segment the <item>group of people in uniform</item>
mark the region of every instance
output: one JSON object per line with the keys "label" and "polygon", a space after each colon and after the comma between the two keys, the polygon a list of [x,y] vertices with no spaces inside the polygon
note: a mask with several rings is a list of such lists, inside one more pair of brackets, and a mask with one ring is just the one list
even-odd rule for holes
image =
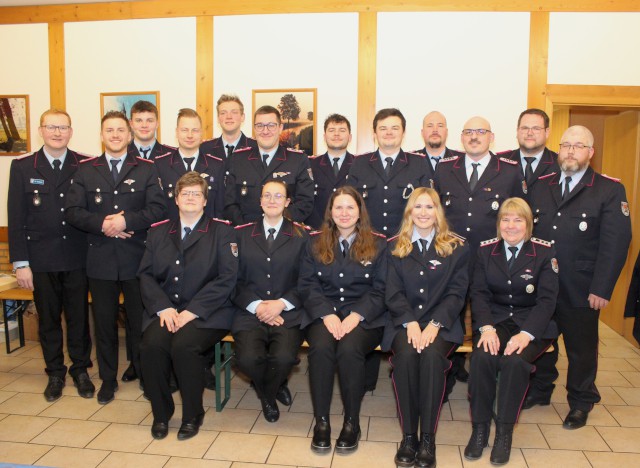
{"label": "group of people in uniform", "polygon": [[[499,466],[509,461],[513,429],[521,410],[549,403],[557,375],[558,335],[563,334],[569,365],[566,386],[570,410],[563,423],[566,429],[582,428],[599,396],[596,385],[599,310],[607,305],[627,254],[631,233],[628,204],[622,183],[594,171],[589,164],[594,152],[593,134],[583,126],[570,127],[563,135],[558,153],[546,148],[550,118],[540,109],[527,109],[519,116],[516,129],[519,149],[496,155],[489,150],[494,137],[489,121],[479,116],[468,119],[460,135],[463,152],[447,148],[447,118],[436,110],[425,115],[422,131],[425,147],[413,153],[401,149],[407,123],[399,109],[380,109],[372,122],[378,150],[357,156],[346,151],[352,137],[349,119],[334,113],[323,122],[326,153],[311,157],[280,142],[283,125],[278,109],[263,105],[252,115],[255,140],[243,135],[244,106],[238,97],[224,94],[216,104],[222,136],[203,142],[201,117],[192,109],[181,109],[176,122],[177,149],[156,141],[158,111],[144,100],[133,105],[130,116],[110,110],[101,121],[102,156],[89,158],[67,148],[73,132],[69,114],[52,108],[41,115],[39,130],[45,146],[12,162],[8,200],[10,254],[19,286],[33,290],[40,323],[40,337],[49,381],[43,395],[49,402],[60,398],[68,371],[81,397],[92,398],[96,390],[86,370],[91,367],[87,290],[91,292],[100,380],[97,402],[107,405],[117,392],[119,296],[125,297],[128,367],[121,379],[139,380],[153,410],[152,436],[166,438],[175,408],[172,392],[179,388],[183,405],[178,440],[195,437],[204,419],[203,391],[211,377],[211,350],[229,331],[234,337],[237,368],[251,380],[267,421],[278,422],[281,405],[293,403],[286,383],[304,339],[308,342],[309,377],[315,422],[311,450],[328,454],[332,448],[330,410],[336,371],[344,410],[343,425],[334,446],[338,454],[355,452],[361,435],[359,415],[364,393],[376,386],[379,362],[374,350],[389,351],[402,436],[394,462],[398,466],[435,467],[439,411],[457,379],[468,380],[473,432],[463,454],[470,460],[481,458],[494,420],[496,427],[490,462]],[[465,337],[464,314],[471,307],[473,347],[467,376],[464,355],[454,353]],[[64,309],[71,368],[64,365],[61,318]]]}

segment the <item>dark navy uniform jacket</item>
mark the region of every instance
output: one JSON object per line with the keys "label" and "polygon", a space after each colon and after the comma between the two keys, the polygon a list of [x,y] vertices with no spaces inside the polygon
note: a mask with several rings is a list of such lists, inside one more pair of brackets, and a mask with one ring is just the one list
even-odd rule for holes
{"label": "dark navy uniform jacket", "polygon": [[[163,195],[158,182],[158,175],[153,162],[145,159],[132,157],[128,155],[123,158],[117,182],[113,180],[110,166],[104,154],[99,157],[83,161],[80,165],[68,192],[66,206],[66,221],[88,233],[87,276],[94,279],[111,280],[127,280],[135,278],[143,252],[148,228],[155,222],[164,219],[166,209]],[[127,232],[132,231],[133,235],[127,239],[107,237],[102,233],[102,225],[106,215],[115,214],[124,211]]]}
{"label": "dark navy uniform jacket", "polygon": [[[225,161],[227,160],[227,150],[223,143],[221,136],[216,138],[204,141],[200,144],[200,153],[210,154]],[[241,133],[240,139],[233,151],[240,150],[249,147],[256,147],[257,145],[255,140]]]}
{"label": "dark navy uniform jacket", "polygon": [[[162,144],[156,140],[154,145],[149,154],[147,159],[151,160],[155,160],[157,158],[168,154],[172,151],[176,150],[176,148],[166,145]],[[139,151],[133,140],[128,146],[127,151],[128,155],[142,158],[143,156]]]}
{"label": "dark navy uniform jacket", "polygon": [[582,178],[569,194],[566,200],[562,201],[560,173],[553,173],[541,178],[530,202],[534,215],[534,235],[551,240],[555,245],[561,271],[559,304],[572,307],[588,307],[588,295],[592,294],[609,300],[626,259],[631,238],[630,208],[628,204],[624,186],[617,181],[598,174],[589,167]]}
{"label": "dark navy uniform jacket", "polygon": [[437,167],[435,178],[435,187],[439,194],[448,220],[454,231],[466,237],[472,250],[476,249],[482,240],[495,236],[497,214],[500,206],[504,200],[510,197],[523,197],[525,187],[523,175],[517,163],[491,155],[491,159],[473,191],[470,190],[465,166],[465,156],[441,160]]}
{"label": "dark navy uniform jacket", "polygon": [[[559,167],[557,163],[557,153],[545,148],[542,154],[539,162],[533,174],[533,180],[527,183],[527,198],[530,198],[531,194],[535,189],[537,184],[538,178],[547,174],[554,172],[559,172]],[[520,149],[498,153],[498,155],[517,162],[520,168],[520,170],[524,175],[524,168],[522,167],[522,163],[520,155]]]}
{"label": "dark navy uniform jacket", "polygon": [[303,256],[298,285],[298,291],[304,302],[305,315],[303,319],[302,328],[329,314],[337,314],[342,320],[353,311],[365,318],[360,325],[367,329],[385,326],[388,318],[384,301],[387,269],[386,240],[383,236],[377,238],[377,254],[373,260],[364,264],[343,256],[340,246],[336,245],[334,251],[334,260],[329,266],[317,260],[313,253],[314,233],[313,233]]}
{"label": "dark navy uniform jacket", "polygon": [[309,237],[302,227],[297,227],[303,236],[296,235],[292,221],[284,219],[272,248],[268,248],[262,220],[236,228],[238,241],[240,263],[236,293],[233,299],[236,309],[232,331],[235,332],[257,328],[261,322],[245,308],[251,303],[258,300],[273,300],[283,298],[292,304],[295,308],[281,313],[286,328],[300,327],[303,313],[302,299],[298,293],[297,285],[300,269],[300,261]]}
{"label": "dark navy uniform jacket", "polygon": [[383,350],[390,349],[396,334],[406,323],[417,321],[423,330],[432,319],[442,325],[439,335],[449,342],[463,344],[464,334],[459,316],[464,304],[469,284],[469,248],[466,244],[458,245],[451,255],[444,257],[438,256],[433,242],[431,242],[425,256],[415,244],[407,257],[399,258],[391,254],[397,243],[397,236],[389,244],[386,292],[386,303],[392,320],[386,327],[382,345]]}
{"label": "dark navy uniform jacket", "polygon": [[264,169],[262,157],[257,147],[250,147],[236,151],[228,162],[228,171],[225,184],[225,218],[230,220],[233,224],[238,225],[256,221],[262,217],[262,210],[260,206],[260,198],[263,185],[270,180],[282,180],[288,185],[291,196],[291,202],[288,208],[290,215],[294,221],[304,222],[311,213],[313,206],[313,199],[314,187],[307,155],[300,151],[279,146],[268,168]]}
{"label": "dark navy uniform jacket", "polygon": [[414,189],[420,187],[431,187],[431,181],[426,163],[423,155],[405,152],[401,149],[392,166],[390,176],[386,176],[384,169],[385,162],[378,151],[356,156],[348,175],[347,184],[356,188],[364,198],[371,220],[374,229],[386,235],[395,235],[399,228],[406,201]]}
{"label": "dark navy uniform jacket", "polygon": [[70,150],[67,151],[58,181],[42,148],[36,152],[13,160],[11,165],[8,198],[8,225],[10,262],[28,261],[33,272],[51,272],[68,271],[85,268],[86,258],[86,234],[66,222],[64,210],[67,192],[80,162],[86,158]]}
{"label": "dark navy uniform jacket", "polygon": [[[425,163],[427,163],[427,167],[429,174],[429,178],[433,181],[435,174],[433,167],[432,162],[429,157],[425,147],[420,149],[413,152],[418,153],[425,156]],[[464,156],[464,152],[462,152],[445,147],[445,151],[442,159],[448,158],[456,156]]]}
{"label": "dark navy uniform jacket", "polygon": [[556,253],[551,243],[534,238],[524,243],[510,272],[507,263],[503,240],[495,238],[483,242],[478,250],[470,291],[473,328],[474,332],[484,325],[494,325],[510,318],[523,330],[538,338],[552,339],[558,336],[557,324],[552,320],[555,308],[559,285],[558,263],[555,257]]}
{"label": "dark navy uniform jacket", "polygon": [[354,157],[351,153],[347,152],[336,178],[333,172],[332,161],[327,153],[320,155],[310,157],[309,160],[313,175],[315,191],[314,189],[314,197],[315,195],[313,210],[306,223],[317,229],[321,226],[328,201],[335,189],[343,186],[348,183],[347,176],[353,163]]}
{"label": "dark navy uniform jacket", "polygon": [[[222,218],[224,206],[224,163],[221,159],[209,154],[203,154],[201,150],[193,170],[200,173],[207,182],[209,191],[205,213],[208,217]],[[160,178],[161,187],[165,197],[169,218],[174,219],[178,218],[178,209],[175,200],[175,189],[178,179],[186,173],[186,167],[177,149],[168,154],[160,157],[154,161]]]}
{"label": "dark navy uniform jacket", "polygon": [[145,307],[145,313],[143,317],[143,330],[157,317],[157,313],[167,308],[175,308],[180,312],[186,309],[199,317],[193,321],[198,328],[230,329],[233,316],[233,308],[230,301],[236,282],[238,265],[238,250],[234,232],[227,222],[208,218],[205,214],[183,242],[180,219],[170,220],[159,223],[150,229],[143,258],[138,272],[142,297]]}

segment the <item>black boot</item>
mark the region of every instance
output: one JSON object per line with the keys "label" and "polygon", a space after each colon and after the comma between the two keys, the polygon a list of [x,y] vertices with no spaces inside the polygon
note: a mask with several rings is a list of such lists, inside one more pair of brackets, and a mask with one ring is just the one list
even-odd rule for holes
{"label": "black boot", "polygon": [[331,449],[331,429],[328,415],[320,417],[316,417],[316,423],[314,427],[313,438],[311,444],[311,450],[316,453],[323,454],[329,453]]}
{"label": "black boot", "polygon": [[417,449],[418,449],[419,442],[416,432],[411,434],[404,434],[401,443],[394,460],[398,467],[413,467],[415,462]]}
{"label": "black boot", "polygon": [[490,458],[490,462],[494,465],[501,465],[505,464],[509,461],[511,449],[514,424],[498,423],[496,425],[496,431],[495,438]]}
{"label": "black boot", "polygon": [[415,465],[416,468],[435,468],[436,464],[436,456],[435,433],[422,433],[421,442],[416,456]]}
{"label": "black boot", "polygon": [[336,443],[336,453],[341,454],[348,454],[353,452],[358,449],[358,444],[361,434],[358,419],[351,417],[346,417],[342,429]]}
{"label": "black boot", "polygon": [[482,455],[483,449],[488,446],[488,442],[490,427],[490,423],[473,423],[472,426],[473,430],[469,441],[464,451],[464,457],[469,460],[474,460],[479,459]]}

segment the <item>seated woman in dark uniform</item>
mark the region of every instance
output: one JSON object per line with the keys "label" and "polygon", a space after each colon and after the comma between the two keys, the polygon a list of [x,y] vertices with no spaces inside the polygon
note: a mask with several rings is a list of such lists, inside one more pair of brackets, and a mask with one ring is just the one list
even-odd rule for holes
{"label": "seated woman in dark uniform", "polygon": [[291,396],[285,384],[287,377],[296,361],[298,350],[303,339],[300,327],[302,316],[302,302],[297,290],[300,260],[309,237],[303,228],[283,216],[290,201],[286,184],[278,179],[264,184],[260,201],[264,216],[260,221],[237,227],[239,251],[239,268],[237,289],[233,302],[237,306],[232,331],[235,342],[236,362],[240,370],[251,378],[262,404],[263,415],[268,422],[276,422],[279,418],[279,409],[275,399],[286,405],[291,405]]}
{"label": "seated woman in dark uniform", "polygon": [[344,424],[336,443],[337,453],[350,453],[357,449],[360,436],[359,416],[361,404],[365,391],[365,359],[380,343],[387,318],[384,302],[384,286],[386,278],[386,242],[383,235],[372,233],[369,217],[362,196],[352,186],[344,186],[333,192],[326,209],[321,231],[313,234],[303,257],[298,287],[300,296],[304,298],[305,317],[303,321],[309,346],[308,360],[312,401],[316,420],[311,448],[314,452],[327,453],[331,448],[329,413],[335,372],[337,366],[344,409]]}
{"label": "seated woman in dark uniform", "polygon": [[534,362],[551,344],[558,334],[557,327],[552,319],[558,292],[558,266],[555,256],[555,250],[550,242],[531,237],[533,226],[532,212],[527,203],[519,198],[511,198],[504,201],[498,213],[497,224],[498,237],[481,242],[470,287],[474,349],[471,355],[469,389],[473,433],[464,452],[465,459],[474,460],[480,458],[488,442],[490,424],[494,411],[494,401],[497,395],[495,439],[490,460],[495,466],[507,463],[510,456],[513,429],[529,384],[530,373],[535,369]]}
{"label": "seated woman in dark uniform", "polygon": [[227,334],[232,324],[233,308],[230,299],[237,279],[238,253],[234,230],[225,222],[204,216],[208,189],[207,182],[197,172],[188,172],[179,179],[176,185],[175,198],[179,211],[179,218],[160,222],[149,230],[145,253],[138,272],[145,309],[141,350],[142,371],[145,384],[145,392],[151,401],[154,419],[151,431],[154,438],[163,439],[168,433],[168,423],[174,411],[174,404],[169,386],[169,378],[173,367],[179,385],[183,408],[182,423],[177,438],[181,440],[196,436],[204,418],[203,397],[204,381],[202,371],[205,365],[202,354]]}
{"label": "seated woman in dark uniform", "polygon": [[[436,467],[435,434],[445,389],[446,375],[451,366],[448,356],[463,342],[464,334],[459,317],[468,289],[469,250],[463,239],[449,230],[439,196],[434,189],[421,187],[413,191],[406,204],[399,235],[390,240],[386,295],[386,301],[392,321],[386,326],[382,350],[392,349],[393,381],[395,386],[403,438],[395,459],[396,465],[403,467]],[[417,435],[419,424],[421,433],[420,442]]]}

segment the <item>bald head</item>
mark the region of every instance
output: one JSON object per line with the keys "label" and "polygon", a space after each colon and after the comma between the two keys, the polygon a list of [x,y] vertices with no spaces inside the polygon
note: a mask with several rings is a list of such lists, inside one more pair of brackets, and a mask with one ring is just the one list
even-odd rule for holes
{"label": "bald head", "polygon": [[467,121],[464,125],[463,129],[485,129],[491,131],[491,126],[488,120],[483,117],[479,116],[474,116]]}
{"label": "bald head", "polygon": [[587,146],[593,147],[594,142],[594,138],[592,132],[587,128],[583,126],[579,125],[575,125],[568,128],[563,134],[561,138],[561,143],[566,142],[581,142]]}
{"label": "bald head", "polygon": [[423,118],[423,127],[421,133],[425,144],[425,148],[435,155],[438,155],[445,147],[448,134],[447,122],[445,116],[441,113],[437,111],[431,111]]}
{"label": "bald head", "polygon": [[476,116],[469,119],[464,125],[461,137],[461,141],[465,149],[466,154],[473,160],[479,160],[489,153],[489,148],[494,139],[490,124],[486,119],[480,116]]}
{"label": "bald head", "polygon": [[561,138],[560,149],[558,155],[558,163],[563,172],[567,175],[571,176],[586,169],[587,168],[594,153],[593,145],[594,141],[593,135],[590,130],[583,126],[577,125],[568,128],[563,134]]}

